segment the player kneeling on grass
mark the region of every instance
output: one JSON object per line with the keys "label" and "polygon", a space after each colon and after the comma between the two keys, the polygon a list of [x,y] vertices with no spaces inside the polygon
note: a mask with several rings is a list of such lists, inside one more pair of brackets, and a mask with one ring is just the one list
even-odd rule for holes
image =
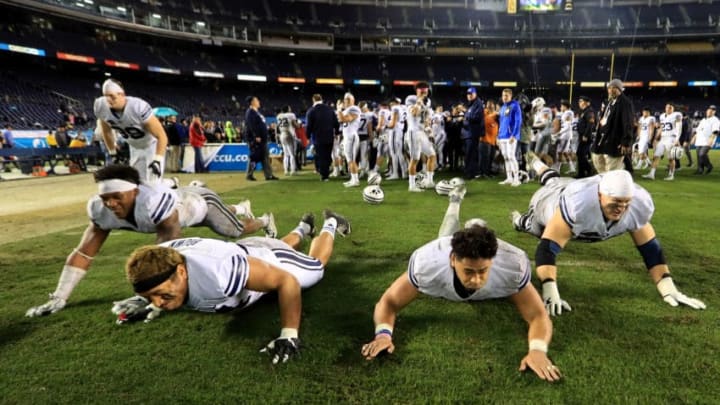
{"label": "player kneeling on grass", "polygon": [[[242,235],[264,229],[268,237],[275,237],[277,233],[273,215],[268,213],[255,220],[250,209],[250,201],[244,201],[236,205],[226,206],[215,192],[203,187],[184,187],[173,190],[161,184],[147,184],[140,181],[138,171],[132,167],[121,165],[110,165],[93,173],[100,192],[88,201],[87,209],[90,222],[79,244],[67,258],[56,289],[45,304],[30,308],[25,314],[30,317],[45,315],[61,310],[76,286],[86,274],[93,260],[112,230],[122,229],[145,233],[156,233],[158,243],[181,238],[181,228],[196,226],[207,226],[220,235],[230,238],[238,238]],[[240,214],[247,218],[239,219]]]}
{"label": "player kneeling on grass", "polygon": [[552,336],[552,324],[538,293],[530,282],[531,270],[529,259],[522,250],[496,238],[494,232],[488,229],[482,220],[470,220],[461,231],[458,222],[460,204],[465,194],[465,186],[459,186],[449,193],[450,203],[439,232],[439,238],[417,249],[411,256],[408,268],[385,292],[375,307],[374,315],[375,331],[374,340],[362,346],[361,354],[369,360],[386,351],[391,354],[395,348],[392,338],[394,326],[398,313],[421,293],[457,302],[485,300],[508,297],[529,325],[528,337],[529,345],[528,353],[520,362],[520,370],[532,369],[542,380],[557,381],[562,377],[560,371],[547,356],[548,346]]}
{"label": "player kneeling on grass", "polygon": [[598,242],[627,233],[631,236],[644,261],[649,274],[663,299],[672,306],[683,304],[695,309],[705,309],[705,304],[699,300],[685,296],[674,285],[665,257],[650,220],[654,211],[654,205],[650,195],[645,189],[634,183],[631,175],[625,170],[616,170],[580,180],[559,177],[559,173],[549,168],[534,156],[531,163],[543,186],[531,198],[529,211],[524,214],[514,211],[512,215],[516,230],[529,233],[541,239],[536,250],[536,272],[543,285],[543,298],[548,312],[554,316],[571,310],[570,304],[560,298],[556,282],[557,278],[556,257],[571,238],[586,242]]}
{"label": "player kneeling on grass", "polygon": [[197,238],[180,239],[155,246],[147,246],[136,249],[127,261],[126,274],[136,293],[162,310],[175,310],[181,307],[207,312],[221,312],[248,307],[269,292],[277,292],[279,303],[282,329],[278,338],[273,340],[261,350],[271,354],[273,363],[284,362],[299,352],[300,342],[298,335],[301,313],[301,289],[313,286],[322,279],[325,267],[333,251],[335,232],[345,237],[351,231],[349,222],[341,216],[326,209],[323,227],[319,235],[313,239],[307,255],[296,251],[304,236],[312,233],[312,214],[307,214],[296,229],[281,240],[255,237],[240,240],[236,243]]}

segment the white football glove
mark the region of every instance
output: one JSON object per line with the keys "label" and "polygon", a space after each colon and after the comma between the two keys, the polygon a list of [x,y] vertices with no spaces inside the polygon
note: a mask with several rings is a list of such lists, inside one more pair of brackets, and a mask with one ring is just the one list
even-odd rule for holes
{"label": "white football glove", "polygon": [[560,298],[559,292],[555,281],[542,282],[543,288],[542,297],[548,314],[552,316],[557,316],[561,315],[563,310],[569,311],[573,310],[568,303]]}
{"label": "white football glove", "polygon": [[49,294],[49,301],[44,304],[39,306],[33,307],[27,310],[25,315],[28,317],[34,317],[47,315],[55,313],[59,311],[64,308],[66,304],[66,300],[55,296],[53,294]]}
{"label": "white football glove", "polygon": [[158,317],[162,311],[161,309],[149,303],[149,301],[142,297],[138,296],[133,296],[133,297],[120,301],[114,302],[111,312],[118,316],[116,322],[118,324],[122,324],[142,320],[147,323]]}
{"label": "white football glove", "polygon": [[706,305],[700,300],[688,297],[682,293],[678,291],[671,277],[666,277],[657,282],[657,288],[664,301],[676,308],[680,304],[686,305],[694,309],[705,309]]}

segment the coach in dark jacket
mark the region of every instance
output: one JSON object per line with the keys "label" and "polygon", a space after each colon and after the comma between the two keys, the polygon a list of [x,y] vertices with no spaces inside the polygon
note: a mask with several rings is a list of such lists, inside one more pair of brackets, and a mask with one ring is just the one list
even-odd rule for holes
{"label": "coach in dark jacket", "polygon": [[468,107],[464,115],[463,124],[461,132],[461,137],[465,146],[464,150],[465,158],[464,177],[467,179],[473,179],[478,173],[478,146],[480,138],[484,137],[485,133],[484,108],[483,102],[477,96],[476,88],[472,87],[467,90]]}
{"label": "coach in dark jacket", "polygon": [[308,111],[306,115],[306,132],[313,143],[315,152],[314,151],[315,166],[323,181],[329,181],[330,168],[332,161],[331,154],[333,145],[335,130],[338,126],[337,116],[332,108],[323,103],[322,97],[319,93],[312,96],[313,105]]}
{"label": "coach in dark jacket", "polygon": [[249,96],[246,100],[249,106],[245,114],[246,136],[250,151],[246,178],[251,181],[255,181],[254,172],[257,163],[261,163],[266,180],[277,180],[278,178],[273,175],[269,158],[268,143],[268,131],[264,116],[259,112],[260,102],[258,98],[254,96]]}
{"label": "coach in dark jacket", "polygon": [[608,99],[600,115],[596,137],[592,149],[592,160],[598,173],[603,173],[607,171],[624,169],[623,157],[631,152],[631,147],[634,137],[633,125],[634,121],[634,116],[632,102],[623,92],[623,83],[617,78],[607,83]]}

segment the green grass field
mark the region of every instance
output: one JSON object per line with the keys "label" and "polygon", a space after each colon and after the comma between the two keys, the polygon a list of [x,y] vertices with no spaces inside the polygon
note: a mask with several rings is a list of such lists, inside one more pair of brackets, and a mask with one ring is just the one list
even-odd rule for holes
{"label": "green grass field", "polygon": [[[291,231],[304,211],[313,210],[317,216],[328,206],[352,219],[353,233],[348,239],[337,237],[335,253],[321,283],[304,293],[301,337],[306,347],[301,357],[285,365],[275,366],[257,350],[279,333],[278,304],[271,298],[241,313],[207,314],[184,311],[164,314],[153,323],[116,326],[110,310],[113,301],[133,295],[122,271],[126,256],[137,246],[154,242],[153,235],[113,232],[88,275],[74,292],[65,310],[41,319],[24,318],[26,308],[42,303],[53,289],[67,253],[77,244],[85,225],[84,212],[78,212],[78,228],[1,246],[0,259],[0,404],[86,403],[378,403],[569,403],[573,404],[668,403],[720,403],[720,342],[718,246],[720,175],[692,176],[690,168],[678,173],[676,182],[640,181],[654,196],[656,211],[652,221],[665,250],[679,290],[708,304],[706,311],[670,307],[660,297],[628,235],[597,244],[571,243],[559,257],[559,286],[562,297],[572,305],[574,311],[554,319],[554,334],[549,354],[566,376],[560,383],[549,384],[516,369],[527,350],[526,325],[509,302],[502,300],[461,305],[422,296],[401,313],[395,331],[396,354],[367,363],[360,355],[360,346],[373,336],[372,307],[392,281],[404,271],[411,251],[435,237],[448,201],[432,192],[409,194],[406,182],[385,182],[386,202],[375,207],[362,202],[361,189],[344,189],[339,180],[322,184],[312,173],[223,194],[227,202],[250,196],[255,214],[273,210],[281,233]],[[512,209],[524,210],[537,184],[514,188],[498,185],[496,181],[472,181],[461,210],[461,220],[482,216],[499,237],[524,249],[533,258],[536,239],[514,231],[507,216]],[[185,236],[214,236],[208,229],[187,229]]]}

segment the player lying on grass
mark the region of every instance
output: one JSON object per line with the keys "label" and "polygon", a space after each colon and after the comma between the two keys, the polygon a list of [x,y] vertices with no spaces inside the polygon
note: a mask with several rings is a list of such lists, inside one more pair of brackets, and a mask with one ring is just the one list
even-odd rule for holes
{"label": "player lying on grass", "polygon": [[543,286],[543,299],[549,313],[554,316],[571,310],[570,304],[560,298],[556,282],[557,278],[556,257],[571,239],[596,243],[628,232],[642,256],[649,274],[663,299],[672,306],[683,304],[695,309],[705,309],[705,304],[699,300],[685,296],[674,285],[665,256],[650,221],[654,211],[653,200],[646,190],[633,182],[632,176],[624,170],[615,170],[584,179],[560,178],[558,172],[549,168],[537,158],[533,156],[532,165],[539,176],[543,186],[533,195],[528,212],[524,214],[514,211],[512,215],[516,230],[529,233],[541,239],[537,247],[535,256],[536,272]]}
{"label": "player lying on grass", "polygon": [[[238,238],[242,235],[264,229],[268,237],[275,237],[277,233],[273,215],[269,213],[255,220],[248,200],[235,205],[226,206],[214,191],[200,187],[184,187],[173,190],[161,184],[148,184],[141,182],[137,170],[131,167],[122,165],[110,165],[93,173],[100,192],[88,201],[87,209],[90,222],[79,244],[66,259],[56,290],[50,294],[50,300],[42,305],[30,308],[25,314],[30,317],[51,314],[62,309],[74,289],[86,274],[94,258],[113,229],[123,229],[146,233],[156,233],[158,243],[181,238],[181,228],[196,226],[207,226],[220,235],[230,238]],[[239,219],[240,214],[247,218]]]}
{"label": "player lying on grass", "polygon": [[351,232],[349,221],[337,214],[325,209],[323,227],[319,235],[313,239],[307,255],[296,251],[305,235],[313,234],[313,214],[306,214],[298,227],[281,240],[255,237],[242,239],[235,243],[199,238],[180,239],[155,246],[147,246],[136,249],[127,261],[126,274],[136,293],[151,302],[153,306],[162,310],[175,310],[182,307],[205,312],[221,312],[248,307],[269,292],[277,292],[282,326],[279,338],[273,340],[262,350],[271,354],[273,363],[284,362],[299,352],[300,342],[298,335],[301,313],[301,289],[313,286],[322,279],[325,267],[331,257],[336,232],[345,237]]}
{"label": "player lying on grass", "polygon": [[392,338],[395,324],[398,313],[415,299],[420,293],[453,301],[477,301],[507,297],[516,307],[529,326],[528,336],[529,346],[527,355],[521,360],[520,370],[532,369],[539,378],[552,382],[561,379],[560,371],[547,356],[548,346],[552,337],[552,323],[536,290],[530,282],[531,270],[529,259],[522,250],[496,238],[494,232],[488,229],[482,220],[472,220],[466,223],[465,229],[459,230],[459,208],[465,193],[464,185],[456,188],[449,194],[450,202],[439,232],[439,238],[417,249],[411,256],[407,271],[395,280],[376,304],[373,318],[375,326],[375,339],[362,346],[361,353],[369,360],[386,351],[391,354],[395,348]]}

